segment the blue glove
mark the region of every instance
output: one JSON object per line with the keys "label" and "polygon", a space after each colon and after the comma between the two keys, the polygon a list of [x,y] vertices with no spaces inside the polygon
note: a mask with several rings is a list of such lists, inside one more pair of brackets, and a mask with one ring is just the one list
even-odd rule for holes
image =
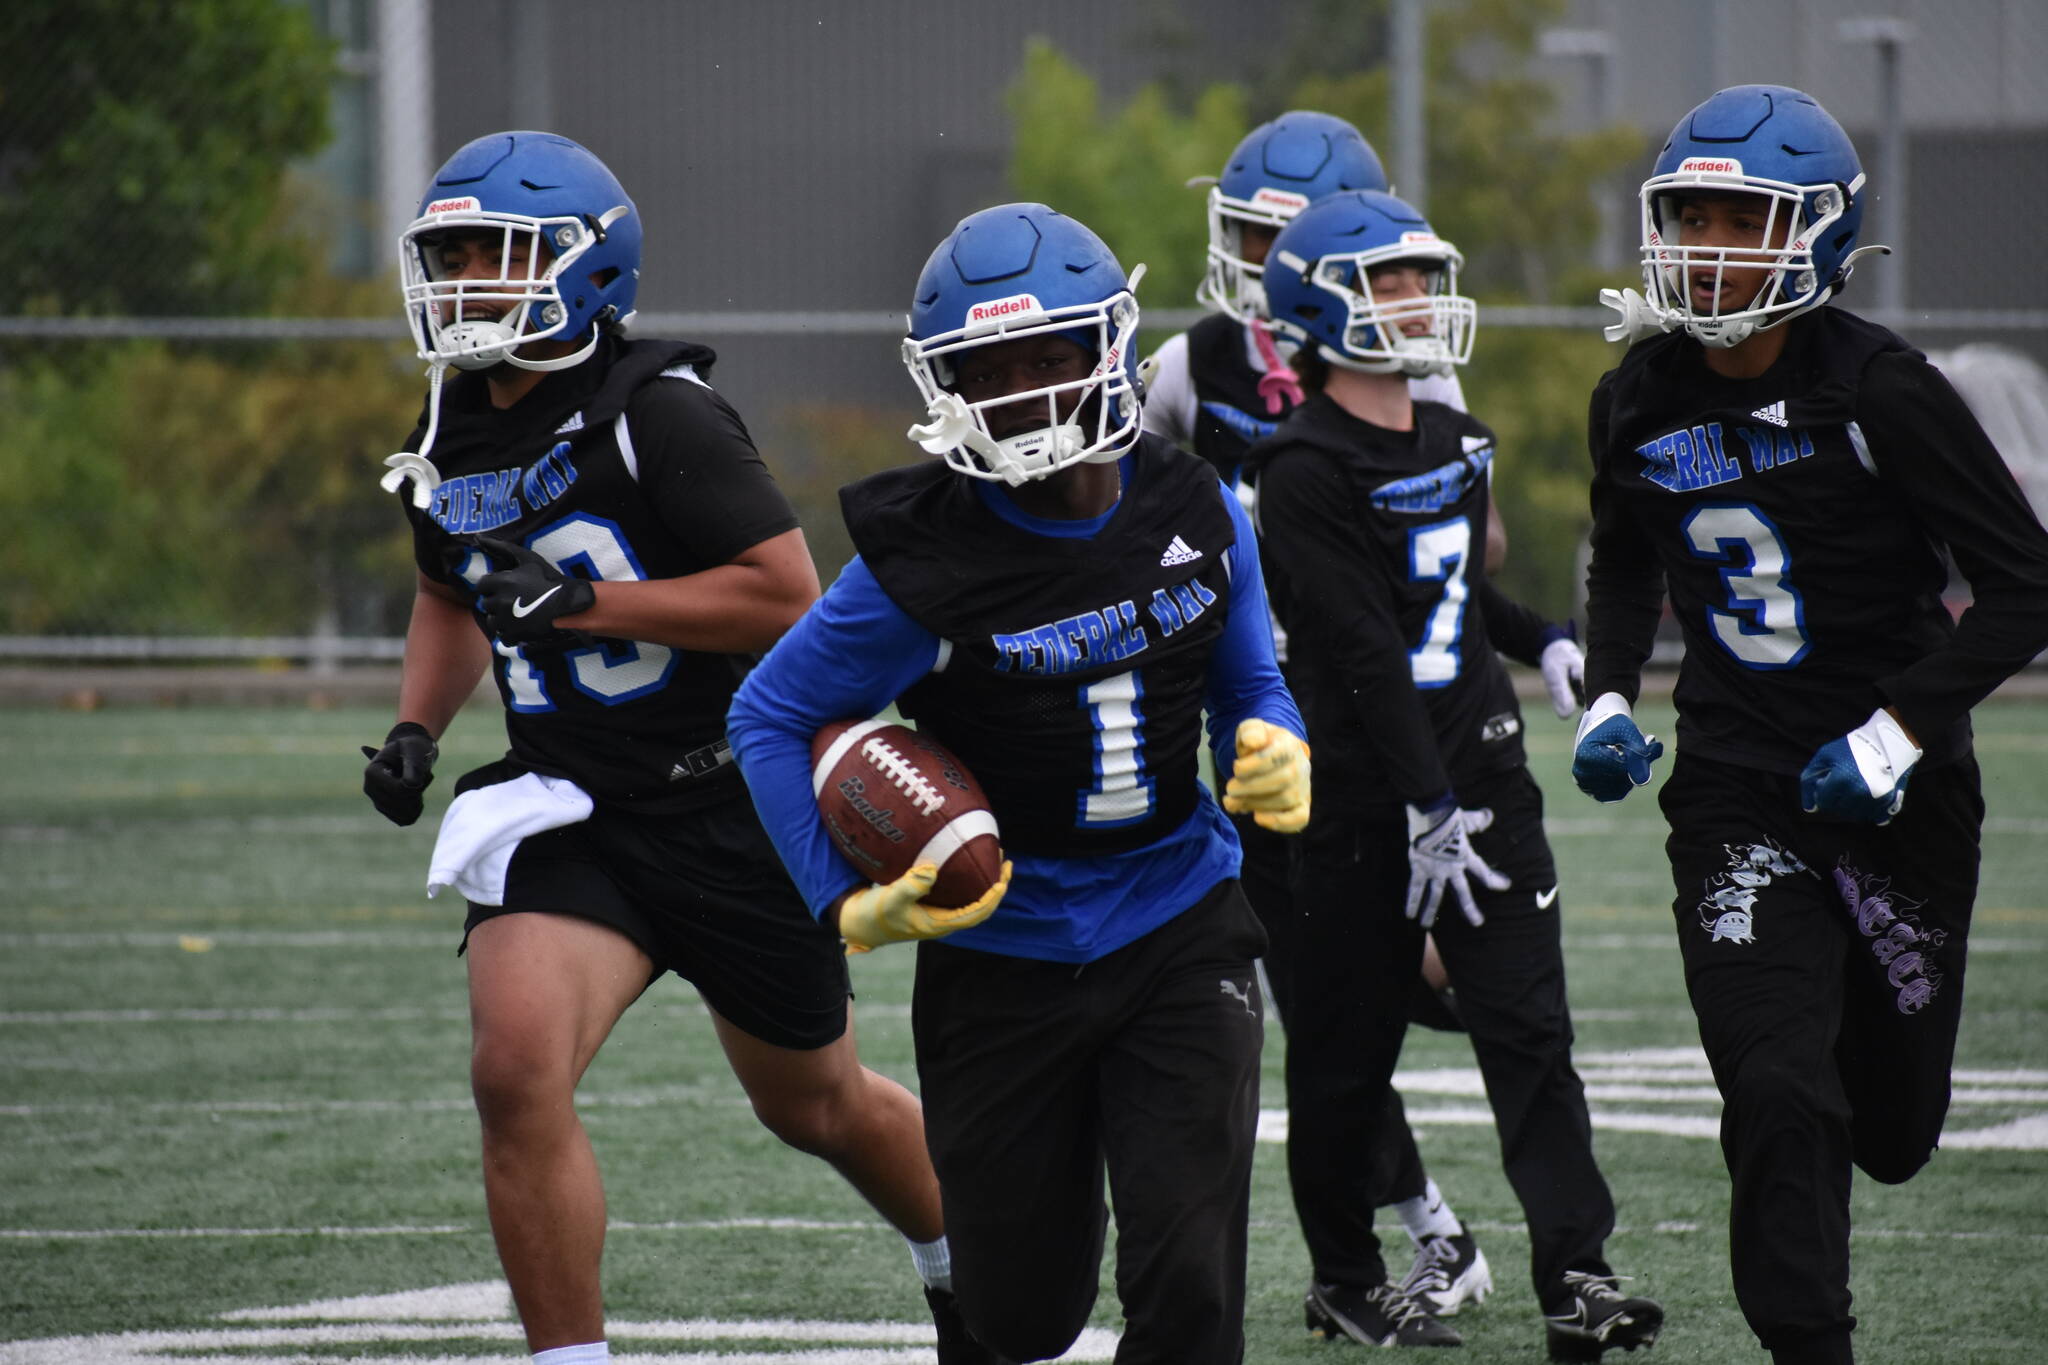
{"label": "blue glove", "polygon": [[1907,779],[1923,752],[1888,712],[1880,708],[1861,726],[1842,737],[1822,745],[1800,774],[1801,804],[1806,812],[1846,821],[1885,824],[1902,809]]}
{"label": "blue glove", "polygon": [[1617,802],[1650,780],[1651,764],[1664,753],[1664,746],[1653,736],[1644,736],[1633,720],[1630,705],[1620,694],[1609,692],[1598,698],[1583,716],[1576,737],[1572,776],[1580,789],[1600,802]]}

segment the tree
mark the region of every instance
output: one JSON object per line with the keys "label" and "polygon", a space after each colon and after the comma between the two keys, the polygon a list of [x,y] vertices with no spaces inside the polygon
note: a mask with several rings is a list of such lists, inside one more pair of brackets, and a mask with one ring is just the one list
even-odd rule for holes
{"label": "tree", "polygon": [[91,347],[92,362],[80,365],[75,344],[33,355],[0,372],[0,471],[0,523],[10,527],[0,551],[0,633],[298,634],[329,612],[354,629],[383,632],[393,621],[365,618],[382,593],[399,592],[410,602],[409,543],[393,500],[376,487],[377,457],[396,449],[420,407],[418,367],[396,363],[395,348],[379,342],[263,346],[260,366],[238,356],[140,341]]}
{"label": "tree", "polygon": [[[0,516],[12,532],[0,546],[0,631],[303,632],[316,619],[353,615],[358,628],[389,629],[389,620],[369,620],[386,585],[409,585],[403,528],[375,484],[376,458],[395,448],[419,406],[418,369],[385,344],[227,343],[199,346],[134,341],[11,344],[0,374]],[[325,144],[334,53],[306,5],[274,0],[17,0],[0,6],[0,249],[18,268],[0,273],[0,314],[238,314],[278,307],[336,315],[362,311],[372,287],[327,277],[315,248],[287,228],[306,195],[289,166]]]}
{"label": "tree", "polygon": [[[1563,0],[1464,0],[1429,6],[1424,103],[1430,176],[1426,213],[1439,233],[1459,245],[1468,257],[1468,287],[1495,299],[1547,303],[1558,297],[1584,297],[1587,251],[1598,233],[1599,187],[1642,151],[1642,138],[1631,128],[1613,127],[1582,134],[1560,134],[1551,128],[1557,101],[1553,89],[1525,69],[1541,30],[1566,12]],[[1352,120],[1378,148],[1390,146],[1391,72],[1382,64],[1367,70],[1311,73],[1292,89],[1292,105],[1323,110]]]}
{"label": "tree", "polygon": [[[1431,6],[1426,96],[1431,222],[1468,257],[1461,287],[1482,299],[1478,351],[1462,377],[1474,410],[1501,437],[1497,489],[1512,546],[1503,580],[1512,593],[1558,617],[1573,609],[1576,547],[1587,523],[1584,416],[1591,387],[1616,357],[1595,335],[1487,329],[1485,303],[1587,300],[1604,277],[1588,263],[1598,226],[1596,189],[1641,151],[1641,138],[1626,127],[1568,136],[1551,128],[1556,96],[1526,70],[1540,28],[1563,13],[1563,0],[1442,0]],[[1147,307],[1187,307],[1201,270],[1207,229],[1199,195],[1183,187],[1187,176],[1216,174],[1232,147],[1255,123],[1291,108],[1320,109],[1352,120],[1383,153],[1388,149],[1391,81],[1385,62],[1385,6],[1326,0],[1297,12],[1275,65],[1248,89],[1232,84],[1210,84],[1177,113],[1162,84],[1141,88],[1122,108],[1104,111],[1094,79],[1047,44],[1032,44],[1008,97],[1016,131],[1009,176],[1015,192],[1072,213],[1097,230],[1126,264],[1145,259],[1151,267],[1140,301]]]}
{"label": "tree", "polygon": [[287,164],[324,144],[334,53],[305,6],[262,0],[13,0],[0,7],[0,256],[16,267],[0,273],[0,314],[219,314],[266,310],[302,265],[303,249],[281,227],[281,195]]}
{"label": "tree", "polygon": [[1191,177],[1212,176],[1249,126],[1244,92],[1234,85],[1213,85],[1199,93],[1187,115],[1174,112],[1161,86],[1145,86],[1123,108],[1107,113],[1101,110],[1097,82],[1042,39],[1028,43],[1020,73],[1008,91],[1007,102],[1016,130],[1008,178],[1020,197],[1042,202],[1087,224],[1111,246],[1127,271],[1144,263],[1148,271],[1140,292],[1141,305],[1192,307],[1195,286],[1201,277],[1207,238],[1203,189],[1186,185]]}

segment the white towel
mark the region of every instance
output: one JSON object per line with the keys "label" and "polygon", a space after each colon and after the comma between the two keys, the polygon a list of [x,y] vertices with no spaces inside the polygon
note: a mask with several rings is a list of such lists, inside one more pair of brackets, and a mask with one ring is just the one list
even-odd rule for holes
{"label": "white towel", "polygon": [[513,854],[522,838],[587,819],[593,811],[593,800],[578,785],[566,779],[530,773],[516,779],[463,792],[450,803],[441,823],[430,867],[426,894],[431,898],[451,885],[476,904],[502,905],[506,876]]}

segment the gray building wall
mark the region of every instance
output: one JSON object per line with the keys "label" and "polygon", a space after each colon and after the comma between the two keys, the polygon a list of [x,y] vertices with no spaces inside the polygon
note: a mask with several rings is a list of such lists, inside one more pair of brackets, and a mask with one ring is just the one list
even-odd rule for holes
{"label": "gray building wall", "polygon": [[[1045,36],[1100,79],[1106,100],[1118,101],[1166,69],[1211,68],[1246,54],[1243,4],[1227,0],[1113,4],[1098,0],[1046,0],[1029,7],[919,0],[611,0],[601,5],[551,5],[522,0],[438,0],[433,9],[435,143],[441,155],[473,137],[508,127],[543,125],[584,142],[606,160],[634,196],[648,231],[640,303],[642,312],[903,310],[929,250],[962,215],[1009,197],[1002,180],[1009,142],[1003,100],[1031,36]],[[794,387],[815,400],[910,408],[914,395],[887,336],[705,336],[724,356],[718,380],[746,413],[787,402]]]}
{"label": "gray building wall", "polygon": [[[1002,103],[1030,37],[1042,34],[1098,77],[1106,103],[1161,75],[1183,83],[1253,77],[1313,9],[1308,0],[1269,0],[1255,12],[1238,0],[1046,0],[1033,8],[910,0],[628,0],[568,7],[531,0],[430,0],[434,54],[431,122],[437,157],[477,134],[515,126],[547,126],[585,141],[611,164],[638,200],[649,232],[641,306],[646,313],[781,312],[792,316],[900,309],[930,246],[963,214],[1003,198],[1009,127]],[[1606,78],[1606,112],[1642,128],[1654,150],[1679,114],[1720,85],[1748,81],[1787,82],[1812,92],[1844,122],[1875,172],[1878,86],[1875,50],[1840,36],[1842,20],[1883,14],[1915,25],[1900,64],[1908,150],[1907,228],[1896,257],[1865,267],[1851,304],[1872,306],[1875,271],[1903,271],[1913,307],[2048,308],[2048,255],[2031,250],[2029,227],[2048,216],[2048,4],[2040,0],[1571,0],[1557,27],[1604,32],[1611,54],[1599,74],[1586,56],[1540,58],[1535,70],[1554,82],[1565,127],[1589,127],[1601,113],[1596,74]],[[784,335],[702,336],[726,354],[721,383],[748,412],[805,400],[909,409],[910,391],[888,337],[829,334],[824,327]],[[1633,172],[1607,189],[1619,249],[1634,257]],[[1384,7],[1359,2],[1358,23],[1381,25]]]}

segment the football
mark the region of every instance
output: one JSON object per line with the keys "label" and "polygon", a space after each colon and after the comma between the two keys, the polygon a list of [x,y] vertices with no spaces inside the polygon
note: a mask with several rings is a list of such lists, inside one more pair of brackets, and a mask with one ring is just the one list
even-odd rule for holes
{"label": "football", "polygon": [[817,732],[812,749],[814,795],[825,827],[841,852],[872,881],[886,885],[920,862],[938,865],[939,877],[924,903],[953,909],[976,901],[1000,876],[1002,853],[996,822],[982,789],[958,759],[938,743],[905,726],[869,719],[837,721]]}

